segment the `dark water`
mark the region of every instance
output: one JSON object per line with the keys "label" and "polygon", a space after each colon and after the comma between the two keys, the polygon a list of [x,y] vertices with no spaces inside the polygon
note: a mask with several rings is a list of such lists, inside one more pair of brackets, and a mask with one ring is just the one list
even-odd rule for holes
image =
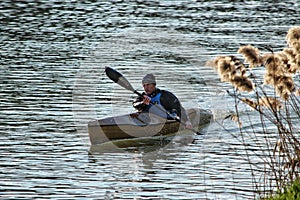
{"label": "dark water", "polygon": [[223,84],[219,82],[214,71],[204,65],[206,61],[220,54],[235,54],[240,44],[253,44],[260,48],[269,44],[276,50],[285,46],[285,36],[288,29],[299,24],[299,6],[297,1],[166,1],[33,1],[9,1],[5,0],[0,2],[0,42],[0,88],[0,166],[0,196],[4,199],[31,199],[35,198],[76,199],[241,199],[254,197],[251,179],[251,171],[245,158],[245,151],[239,140],[232,136],[239,131],[231,126],[233,134],[227,133],[214,123],[210,124],[204,136],[187,135],[176,138],[165,146],[155,145],[150,151],[145,148],[137,149],[125,149],[121,152],[115,153],[108,151],[89,155],[90,146],[86,127],[88,120],[132,112],[131,102],[134,96],[109,80],[104,73],[104,66],[111,66],[119,70],[129,79],[133,86],[141,91],[140,79],[146,73],[150,71],[157,76],[159,86],[174,92],[186,106],[200,106],[211,110],[220,117],[230,109],[231,100],[224,97]]}

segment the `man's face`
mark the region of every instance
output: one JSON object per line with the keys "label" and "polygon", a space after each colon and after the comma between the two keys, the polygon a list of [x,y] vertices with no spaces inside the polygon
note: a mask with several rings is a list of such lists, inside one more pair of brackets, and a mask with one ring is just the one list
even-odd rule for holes
{"label": "man's face", "polygon": [[148,94],[150,94],[154,92],[156,87],[154,84],[143,84],[144,91]]}

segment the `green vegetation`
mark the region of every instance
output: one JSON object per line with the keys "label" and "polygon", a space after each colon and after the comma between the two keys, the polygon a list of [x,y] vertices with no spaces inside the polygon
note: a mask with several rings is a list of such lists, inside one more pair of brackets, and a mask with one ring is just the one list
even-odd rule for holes
{"label": "green vegetation", "polygon": [[272,197],[266,198],[264,199],[267,200],[300,200],[300,180],[296,180],[291,186],[285,187],[283,192]]}

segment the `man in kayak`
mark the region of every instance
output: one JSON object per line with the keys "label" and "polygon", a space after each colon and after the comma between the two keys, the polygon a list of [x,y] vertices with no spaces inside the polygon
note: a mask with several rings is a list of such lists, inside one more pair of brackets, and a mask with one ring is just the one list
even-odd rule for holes
{"label": "man in kayak", "polygon": [[154,74],[147,74],[143,77],[142,81],[143,89],[144,87],[143,97],[138,97],[133,103],[133,107],[139,111],[145,111],[158,114],[169,119],[174,119],[177,115],[181,121],[181,122],[185,123],[185,127],[190,129],[193,128],[188,116],[185,110],[181,105],[180,101],[178,99],[174,94],[170,92],[165,90],[161,90],[156,87],[156,82]]}

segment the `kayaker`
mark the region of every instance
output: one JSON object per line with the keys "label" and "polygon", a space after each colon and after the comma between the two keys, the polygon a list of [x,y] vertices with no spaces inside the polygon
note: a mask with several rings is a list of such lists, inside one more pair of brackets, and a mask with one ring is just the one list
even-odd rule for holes
{"label": "kayaker", "polygon": [[[164,115],[164,117],[172,119],[177,116],[178,116],[181,121],[181,122],[185,123],[186,128],[190,128],[189,129],[193,128],[188,116],[185,110],[182,106],[178,98],[172,93],[166,90],[162,90],[156,87],[156,80],[154,75],[152,74],[147,74],[143,77],[142,82],[142,83],[144,90],[143,94],[142,92],[143,97],[138,97],[133,103],[133,107],[139,111],[146,111],[154,113],[160,113],[160,115]],[[168,116],[164,110],[168,112],[172,116]],[[157,105],[152,105],[155,104]]]}

